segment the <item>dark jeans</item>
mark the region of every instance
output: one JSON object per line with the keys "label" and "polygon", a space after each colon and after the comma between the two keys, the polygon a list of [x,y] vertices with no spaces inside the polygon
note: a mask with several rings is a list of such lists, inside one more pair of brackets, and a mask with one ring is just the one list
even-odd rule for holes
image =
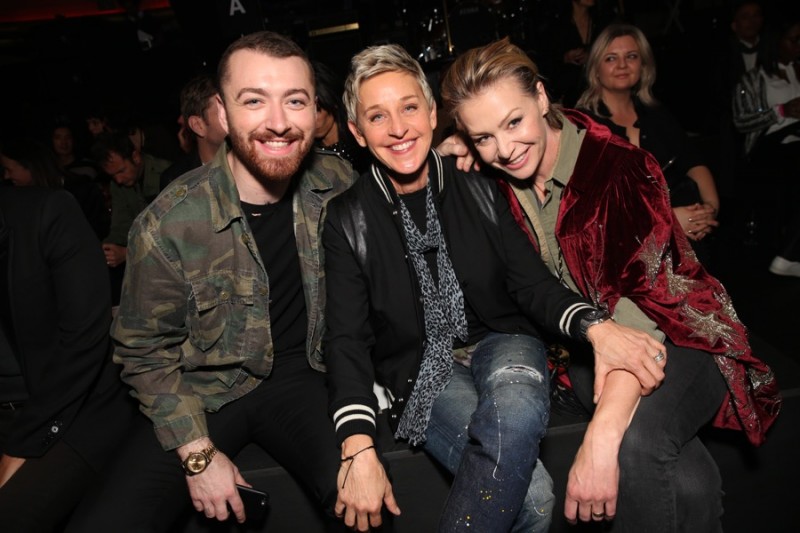
{"label": "dark jeans", "polygon": [[[610,530],[615,532],[646,533],[701,533],[721,531],[722,500],[721,477],[716,463],[697,436],[699,429],[709,422],[720,408],[727,389],[723,378],[711,355],[697,350],[679,347],[667,342],[666,377],[661,387],[649,396],[643,397],[623,439],[619,455],[620,479],[617,513]],[[587,407],[591,405],[593,371],[580,360],[570,370],[578,396]]]}
{"label": "dark jeans", "polygon": [[[270,377],[249,394],[224,406],[218,413],[206,413],[210,437],[220,451],[232,459],[247,443],[257,443],[294,476],[330,515],[337,496],[336,481],[340,460],[332,423],[327,414],[327,391],[324,374],[311,369],[303,356],[282,361],[278,358]],[[90,533],[105,531],[123,532],[174,531],[173,522],[191,507],[185,476],[174,451],[164,451],[157,440],[151,423],[143,415],[138,420],[125,447],[120,452],[103,484],[78,508],[68,530]],[[281,494],[270,494],[271,506],[281,506]],[[331,526],[337,526],[340,521],[330,518]]]}
{"label": "dark jeans", "polygon": [[554,503],[551,478],[538,459],[540,440],[546,432],[549,414],[548,378],[544,346],[539,339],[525,335],[491,333],[478,343],[473,355],[470,369],[456,363],[451,381],[434,402],[424,449],[456,476],[438,526],[440,533],[454,531],[546,533],[551,522]]}

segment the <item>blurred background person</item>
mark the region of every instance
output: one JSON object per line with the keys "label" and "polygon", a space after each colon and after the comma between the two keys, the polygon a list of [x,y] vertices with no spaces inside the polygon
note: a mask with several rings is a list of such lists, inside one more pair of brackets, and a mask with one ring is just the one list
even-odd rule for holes
{"label": "blurred background person", "polygon": [[217,90],[211,76],[207,74],[201,74],[191,79],[182,89],[180,95],[180,102],[182,123],[191,141],[188,145],[190,149],[162,173],[160,180],[161,189],[179,176],[212,160],[218,149],[225,141],[227,133],[219,118],[219,104],[217,98]]}
{"label": "blurred background person", "polygon": [[733,116],[736,127],[745,134],[744,148],[752,166],[749,186],[754,200],[759,235],[763,236],[763,244],[775,248],[776,254],[769,268],[771,272],[780,275],[800,276],[800,259],[797,255],[794,234],[800,223],[796,220],[800,195],[800,114],[800,19],[796,16],[777,16],[774,28],[767,34],[761,53],[760,65],[744,74],[734,93]]}
{"label": "blurred background person", "polygon": [[588,58],[589,49],[599,33],[609,21],[596,6],[596,0],[559,0],[558,4],[559,8],[551,25],[545,31],[549,36],[544,45],[550,49],[542,58],[545,62],[543,66],[550,79],[549,90],[555,100],[568,107],[573,107],[585,88],[584,67]]}
{"label": "blurred background person", "polygon": [[127,253],[128,232],[135,218],[159,193],[161,175],[171,163],[136,149],[127,132],[117,131],[102,134],[97,137],[91,149],[92,158],[110,178],[111,216],[109,231],[103,238],[103,249],[110,272],[112,291],[112,304],[118,306]]}
{"label": "blurred background person", "polygon": [[76,174],[59,169],[54,154],[41,143],[22,137],[0,142],[0,160],[5,171],[5,179],[18,187],[36,186],[57,189],[65,189],[73,195],[98,238],[105,236],[109,228],[109,214],[100,187],[86,175]]}
{"label": "blurred background person", "polygon": [[98,175],[98,171],[91,161],[84,157],[78,147],[78,142],[73,128],[68,122],[62,121],[57,121],[50,131],[50,136],[52,144],[52,150],[56,157],[56,164],[60,170],[73,174],[86,176],[92,180],[96,179]]}
{"label": "blurred background person", "polygon": [[351,163],[354,169],[360,174],[365,171],[370,162],[368,152],[358,145],[347,127],[347,120],[342,103],[343,83],[339,77],[327,66],[319,62],[312,62],[314,70],[317,99],[317,109],[315,133],[315,142],[316,146],[336,153]]}
{"label": "blurred background person", "polygon": [[763,43],[761,36],[764,25],[764,17],[760,0],[739,0],[734,4],[731,25],[731,35],[729,41],[727,63],[728,70],[727,75],[728,88],[732,89],[738,82],[743,74],[748,71],[760,66],[759,58],[759,51],[763,49]]}
{"label": "blurred background person", "polygon": [[587,88],[578,101],[578,107],[634,145],[651,153],[660,164],[669,188],[671,205],[680,225],[701,261],[706,267],[710,266],[710,250],[705,240],[718,226],[717,216],[720,208],[719,195],[711,172],[692,149],[686,134],[672,114],[657,102],[652,93],[652,88],[656,78],[655,58],[644,33],[635,26],[624,24],[612,24],[601,32],[590,50],[586,66]]}
{"label": "blurred background person", "polygon": [[110,132],[108,116],[107,112],[101,106],[96,105],[87,109],[84,115],[87,130],[92,138],[95,138],[102,133]]}

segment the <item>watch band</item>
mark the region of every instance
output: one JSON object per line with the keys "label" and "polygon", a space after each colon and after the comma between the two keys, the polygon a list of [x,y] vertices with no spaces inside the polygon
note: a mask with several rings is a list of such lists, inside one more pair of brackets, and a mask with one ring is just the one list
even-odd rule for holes
{"label": "watch band", "polygon": [[212,459],[216,454],[217,453],[217,449],[214,444],[212,444],[204,450],[203,451],[204,455],[206,455],[208,463],[210,463]]}
{"label": "watch band", "polygon": [[217,449],[213,443],[206,448],[202,450],[190,452],[181,464],[184,470],[187,475],[195,475],[203,472],[208,466],[217,452]]}
{"label": "watch band", "polygon": [[591,326],[599,324],[611,319],[612,319],[611,315],[606,311],[601,309],[595,309],[585,314],[581,319],[579,323],[579,330],[582,338],[587,339],[587,334],[588,330]]}

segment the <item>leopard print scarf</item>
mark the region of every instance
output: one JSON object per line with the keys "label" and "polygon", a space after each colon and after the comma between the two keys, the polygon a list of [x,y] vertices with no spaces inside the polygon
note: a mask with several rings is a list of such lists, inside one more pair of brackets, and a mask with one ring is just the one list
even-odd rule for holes
{"label": "leopard print scarf", "polygon": [[[425,336],[424,350],[418,377],[403,413],[395,437],[408,439],[413,446],[425,441],[425,433],[430,417],[433,402],[448,383],[452,374],[453,354],[453,340],[457,337],[464,343],[468,337],[468,329],[464,306],[464,297],[452,266],[433,201],[430,180],[426,187],[426,214],[427,230],[424,235],[419,231],[403,201],[399,201],[404,231],[410,257],[418,279],[423,301]],[[436,250],[439,284],[437,288],[423,254],[430,250]]]}

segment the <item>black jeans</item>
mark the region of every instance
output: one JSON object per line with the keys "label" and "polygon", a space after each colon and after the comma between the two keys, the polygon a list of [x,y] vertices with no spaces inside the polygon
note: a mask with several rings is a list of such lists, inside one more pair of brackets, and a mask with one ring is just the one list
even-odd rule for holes
{"label": "black jeans", "polygon": [[[232,459],[247,443],[257,443],[294,476],[321,504],[330,515],[337,497],[336,478],[341,461],[331,420],[327,414],[327,391],[324,374],[311,369],[303,356],[282,361],[277,358],[271,376],[253,391],[223,407],[218,413],[206,413],[210,437],[220,451]],[[164,451],[157,440],[151,422],[142,416],[138,418],[129,440],[116,458],[104,482],[78,508],[67,531],[94,533],[99,531],[164,532],[174,530],[173,523],[191,507],[185,476],[174,451]],[[281,506],[281,494],[271,494],[271,506]]]}
{"label": "black jeans", "polygon": [[[681,347],[665,342],[668,357],[664,383],[649,396],[643,397],[623,439],[619,455],[620,481],[616,516],[609,531],[620,532],[672,533],[676,532],[701,533],[721,531],[722,500],[721,477],[717,465],[697,435],[698,431],[711,420],[721,406],[727,389],[725,382],[712,356],[705,352]],[[592,405],[592,370],[581,360],[570,371],[578,396],[587,407]]]}
{"label": "black jeans", "polygon": [[49,449],[42,457],[30,458],[24,464],[0,490],[0,529],[5,533],[48,533],[59,530],[63,527],[63,523],[97,475],[87,462],[66,443],[62,439]]}

